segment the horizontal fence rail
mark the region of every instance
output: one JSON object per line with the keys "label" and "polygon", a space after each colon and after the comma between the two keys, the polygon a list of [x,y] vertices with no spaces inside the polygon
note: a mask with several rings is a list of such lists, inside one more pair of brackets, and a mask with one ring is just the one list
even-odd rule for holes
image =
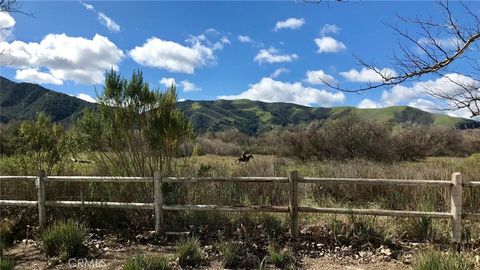
{"label": "horizontal fence rail", "polygon": [[[452,237],[452,243],[461,243],[462,220],[480,220],[480,213],[463,213],[463,187],[480,187],[480,181],[464,181],[460,173],[453,173],[451,181],[437,180],[379,179],[351,178],[334,178],[300,177],[296,171],[290,172],[289,177],[166,177],[162,178],[160,172],[156,171],[153,177],[131,177],[69,176],[47,176],[40,170],[37,176],[0,176],[0,183],[6,181],[35,181],[37,192],[37,201],[15,200],[0,200],[0,206],[37,207],[39,215],[39,226],[43,228],[46,224],[46,207],[95,207],[125,209],[154,210],[155,220],[155,231],[160,234],[167,234],[164,229],[164,211],[212,211],[235,212],[256,212],[289,213],[291,234],[293,238],[299,236],[298,213],[368,215],[394,217],[408,217],[413,218],[422,217],[451,219],[452,223],[451,233]],[[359,185],[392,186],[424,186],[449,188],[451,200],[450,212],[429,212],[379,209],[356,209],[311,207],[301,206],[298,199],[298,184],[331,185]],[[271,183],[288,184],[289,194],[289,206],[251,205],[247,206],[241,205],[165,205],[163,201],[163,185],[181,183],[213,183]],[[45,197],[45,182],[114,183],[153,183],[154,203],[122,202],[82,201],[48,201]]]}

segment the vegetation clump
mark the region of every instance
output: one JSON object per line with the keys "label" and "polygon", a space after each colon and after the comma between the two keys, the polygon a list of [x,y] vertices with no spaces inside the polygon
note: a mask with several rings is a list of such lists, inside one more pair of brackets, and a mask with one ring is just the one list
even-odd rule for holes
{"label": "vegetation clump", "polygon": [[428,250],[420,253],[415,259],[413,266],[414,270],[471,270],[475,269],[475,262],[472,257],[467,254],[454,252],[442,252],[434,250]]}
{"label": "vegetation clump", "polygon": [[149,256],[147,256],[143,254],[138,254],[129,258],[126,262],[122,269],[125,270],[168,270],[172,269],[168,261],[165,257]]}
{"label": "vegetation clump", "polygon": [[283,249],[282,251],[278,245],[274,244],[270,244],[268,248],[269,257],[271,262],[277,267],[283,269],[288,269],[292,267],[293,267],[294,261],[294,256],[291,250],[289,249]]}
{"label": "vegetation clump", "polygon": [[77,222],[72,220],[57,222],[41,233],[40,240],[43,248],[48,257],[59,257],[60,259],[64,259],[77,257],[86,253],[86,246],[84,245],[87,235],[87,230],[84,226]]}
{"label": "vegetation clump", "polygon": [[182,267],[189,266],[193,267],[198,265],[202,262],[203,258],[201,249],[199,239],[195,237],[190,237],[180,241],[177,245],[176,250],[176,254],[178,258],[179,263]]}
{"label": "vegetation clump", "polygon": [[14,269],[15,265],[13,261],[9,259],[5,258],[0,258],[0,270],[10,270]]}
{"label": "vegetation clump", "polygon": [[241,247],[236,244],[231,242],[225,242],[220,245],[220,251],[223,257],[224,261],[224,267],[229,268],[233,268],[237,267],[240,263],[241,257],[240,248]]}

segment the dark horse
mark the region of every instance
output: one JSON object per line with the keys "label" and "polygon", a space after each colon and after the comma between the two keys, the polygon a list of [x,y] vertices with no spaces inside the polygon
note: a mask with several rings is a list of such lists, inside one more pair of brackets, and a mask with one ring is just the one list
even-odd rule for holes
{"label": "dark horse", "polygon": [[246,155],[245,153],[235,161],[235,164],[239,164],[243,162],[244,163],[248,163],[250,159],[253,159],[253,155]]}

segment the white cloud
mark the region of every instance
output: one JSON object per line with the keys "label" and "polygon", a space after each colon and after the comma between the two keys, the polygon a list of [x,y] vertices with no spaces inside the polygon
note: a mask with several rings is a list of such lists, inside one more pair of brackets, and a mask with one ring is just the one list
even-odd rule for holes
{"label": "white cloud", "polygon": [[327,74],[322,70],[307,70],[305,77],[306,75],[305,81],[311,84],[325,84],[325,82],[329,84],[334,84],[337,82],[333,76]]}
{"label": "white cloud", "polygon": [[120,32],[120,26],[112,19],[107,16],[103,13],[99,12],[98,15],[98,17],[102,24],[104,24],[110,31],[115,32]]}
{"label": "white cloud", "polygon": [[221,43],[226,44],[231,44],[231,41],[225,36],[223,36],[220,40]]}
{"label": "white cloud", "polygon": [[325,36],[327,34],[331,34],[329,33],[335,34],[339,32],[340,32],[341,28],[340,28],[334,24],[326,24],[321,28],[320,33],[321,36]]}
{"label": "white cloud", "polygon": [[12,36],[12,30],[16,22],[12,16],[9,13],[0,11],[0,42],[4,41],[8,39]]}
{"label": "white cloud", "polygon": [[[365,68],[365,67],[360,71],[358,71],[354,69],[344,72],[340,72],[341,77],[342,76],[349,81],[356,82],[383,82],[383,78],[382,78],[381,74],[386,77],[392,77],[397,76],[397,73],[393,70],[389,68],[384,68],[380,70],[375,71],[376,70]],[[377,71],[380,73],[378,75]]]}
{"label": "white cloud", "polygon": [[79,93],[76,97],[83,100],[91,103],[95,103],[97,102],[96,99],[87,94],[81,93]]}
{"label": "white cloud", "polygon": [[376,102],[372,100],[367,98],[368,99],[363,99],[358,105],[357,107],[360,108],[382,108],[382,106],[381,104]]}
{"label": "white cloud", "polygon": [[94,11],[94,9],[93,5],[82,2],[79,2],[88,10]]}
{"label": "white cloud", "polygon": [[335,53],[346,49],[346,48],[345,44],[331,37],[329,37],[325,36],[325,37],[316,38],[314,41],[318,47],[318,53]]}
{"label": "white cloud", "polygon": [[[442,48],[444,49],[448,49],[452,50],[453,49],[457,49],[463,46],[464,42],[461,40],[455,37],[450,37],[448,38],[436,38],[434,39],[422,38],[417,41],[420,45],[432,48],[433,49],[437,50],[436,45],[438,45]],[[420,48],[418,48],[422,54],[424,52],[420,50]]]}
{"label": "white cloud", "polygon": [[198,39],[190,46],[185,46],[172,41],[163,40],[156,37],[152,37],[145,42],[142,46],[138,46],[131,50],[129,53],[133,60],[142,65],[146,66],[159,68],[174,72],[193,74],[196,68],[203,67],[215,62],[214,50],[203,45],[202,45]]}
{"label": "white cloud", "polygon": [[[434,80],[429,80],[415,83],[410,87],[399,85],[394,86],[390,91],[384,91],[382,95],[382,100],[388,105],[395,105],[404,102],[410,102],[415,99],[421,97],[428,97],[428,93],[458,94],[463,92],[463,86],[480,87],[480,83],[472,78],[461,74],[454,73],[450,73]],[[477,94],[480,98],[480,91],[477,91]],[[438,107],[442,105],[437,105]]]}
{"label": "white cloud", "polygon": [[261,49],[258,53],[254,58],[254,62],[255,61],[261,64],[262,63],[276,63],[287,62],[291,62],[297,59],[299,55],[293,54],[279,54],[278,50],[272,47],[268,48],[270,49]]}
{"label": "white cloud", "polygon": [[98,20],[111,31],[114,32],[120,32],[120,26],[112,19],[105,14],[106,13],[98,12],[96,11],[93,5],[84,3],[80,1],[80,2],[86,9],[95,13],[98,15]]}
{"label": "white cloud", "polygon": [[435,108],[438,107],[433,101],[421,98],[419,98],[414,100],[413,100],[408,103],[408,106],[414,107],[420,109],[424,111],[432,112],[435,111]]}
{"label": "white cloud", "polygon": [[246,99],[257,100],[267,102],[286,102],[309,106],[309,105],[330,106],[334,104],[345,102],[345,96],[342,92],[332,93],[327,91],[309,87],[304,87],[300,82],[290,83],[278,81],[271,78],[264,78],[258,83],[250,85],[249,89],[238,95],[219,96],[218,99]]}
{"label": "white cloud", "polygon": [[249,36],[245,35],[238,35],[238,37],[237,37],[240,42],[245,43],[252,43],[253,41]]}
{"label": "white cloud", "polygon": [[[104,78],[104,71],[112,68],[118,70],[118,64],[122,59],[124,55],[120,49],[106,37],[96,34],[91,40],[83,37],[71,37],[64,34],[49,34],[39,43],[33,42],[27,43],[20,41],[14,41],[10,43],[4,42],[0,42],[0,48],[3,52],[2,57],[2,61],[5,65],[24,70],[34,69],[32,70],[43,69],[48,70],[48,73],[56,79],[63,81],[70,80],[82,84],[88,84],[101,83]],[[29,71],[22,71],[29,75],[35,72]]]}
{"label": "white cloud", "polygon": [[17,70],[16,72],[15,79],[20,80],[24,82],[27,82],[43,84],[49,84],[62,85],[63,81],[53,76],[52,74],[39,71],[38,69],[24,69],[22,70]]}
{"label": "white cloud", "polygon": [[275,70],[270,76],[272,78],[276,78],[280,76],[281,74],[289,72],[291,70],[284,68],[279,68]]}
{"label": "white cloud", "polygon": [[279,21],[277,22],[274,30],[277,31],[277,30],[286,29],[299,29],[305,22],[306,21],[302,18],[289,18],[283,21]]}
{"label": "white cloud", "polygon": [[382,100],[386,106],[392,106],[397,105],[402,102],[407,102],[412,100],[418,97],[420,94],[416,89],[400,85],[396,85],[389,91],[383,91],[382,96]]}
{"label": "white cloud", "polygon": [[200,91],[202,89],[193,83],[186,80],[184,80],[179,83],[182,85],[183,91],[188,92],[196,91]]}
{"label": "white cloud", "polygon": [[176,82],[174,78],[169,78],[163,77],[165,78],[162,78],[159,82],[167,88],[170,88],[173,84],[175,87],[176,83]]}

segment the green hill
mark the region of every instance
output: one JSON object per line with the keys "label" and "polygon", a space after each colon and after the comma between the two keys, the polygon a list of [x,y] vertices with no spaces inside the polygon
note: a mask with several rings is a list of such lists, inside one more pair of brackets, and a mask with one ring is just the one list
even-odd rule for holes
{"label": "green hill", "polygon": [[396,124],[409,123],[415,123],[425,125],[437,125],[461,128],[471,128],[480,127],[480,123],[469,119],[451,117],[443,114],[434,114],[411,107],[405,106],[397,106],[378,109],[361,109],[353,107],[337,107],[333,108],[309,107],[287,103],[267,103],[258,101],[242,100],[192,101],[188,100],[179,103],[179,107],[191,120],[195,129],[200,133],[208,131],[219,131],[231,128],[236,128],[245,133],[250,134],[255,134],[275,128],[290,125],[306,125],[315,120],[324,120],[337,117],[348,111],[354,111],[360,119],[380,121],[392,121]]}
{"label": "green hill", "polygon": [[[350,110],[354,111],[360,119],[383,121],[392,121],[397,124],[408,123],[408,122],[426,125],[439,125],[460,128],[467,128],[480,127],[480,123],[472,120],[452,117],[441,114],[434,114],[410,107],[399,106],[376,109],[361,109],[353,107],[337,107],[333,108],[309,107],[287,103],[267,103],[258,101],[242,100],[188,101],[178,102],[178,106],[192,122],[195,130],[199,133],[211,131],[218,131],[235,128],[249,135],[256,134],[276,128],[291,125],[306,125],[315,120],[323,120],[337,117]],[[52,116],[53,121],[69,124],[87,108],[94,108],[95,104],[89,103],[75,97],[49,90],[38,85],[27,83],[16,83],[0,76],[0,123],[7,123],[13,120],[21,121],[34,119],[37,112],[43,111]]]}
{"label": "green hill", "polygon": [[53,121],[67,124],[71,122],[82,113],[84,109],[96,107],[95,105],[74,97],[44,88],[36,84],[26,83],[17,83],[0,76],[0,123],[4,124],[13,120],[18,121],[35,119],[37,112],[43,111],[52,117]]}

